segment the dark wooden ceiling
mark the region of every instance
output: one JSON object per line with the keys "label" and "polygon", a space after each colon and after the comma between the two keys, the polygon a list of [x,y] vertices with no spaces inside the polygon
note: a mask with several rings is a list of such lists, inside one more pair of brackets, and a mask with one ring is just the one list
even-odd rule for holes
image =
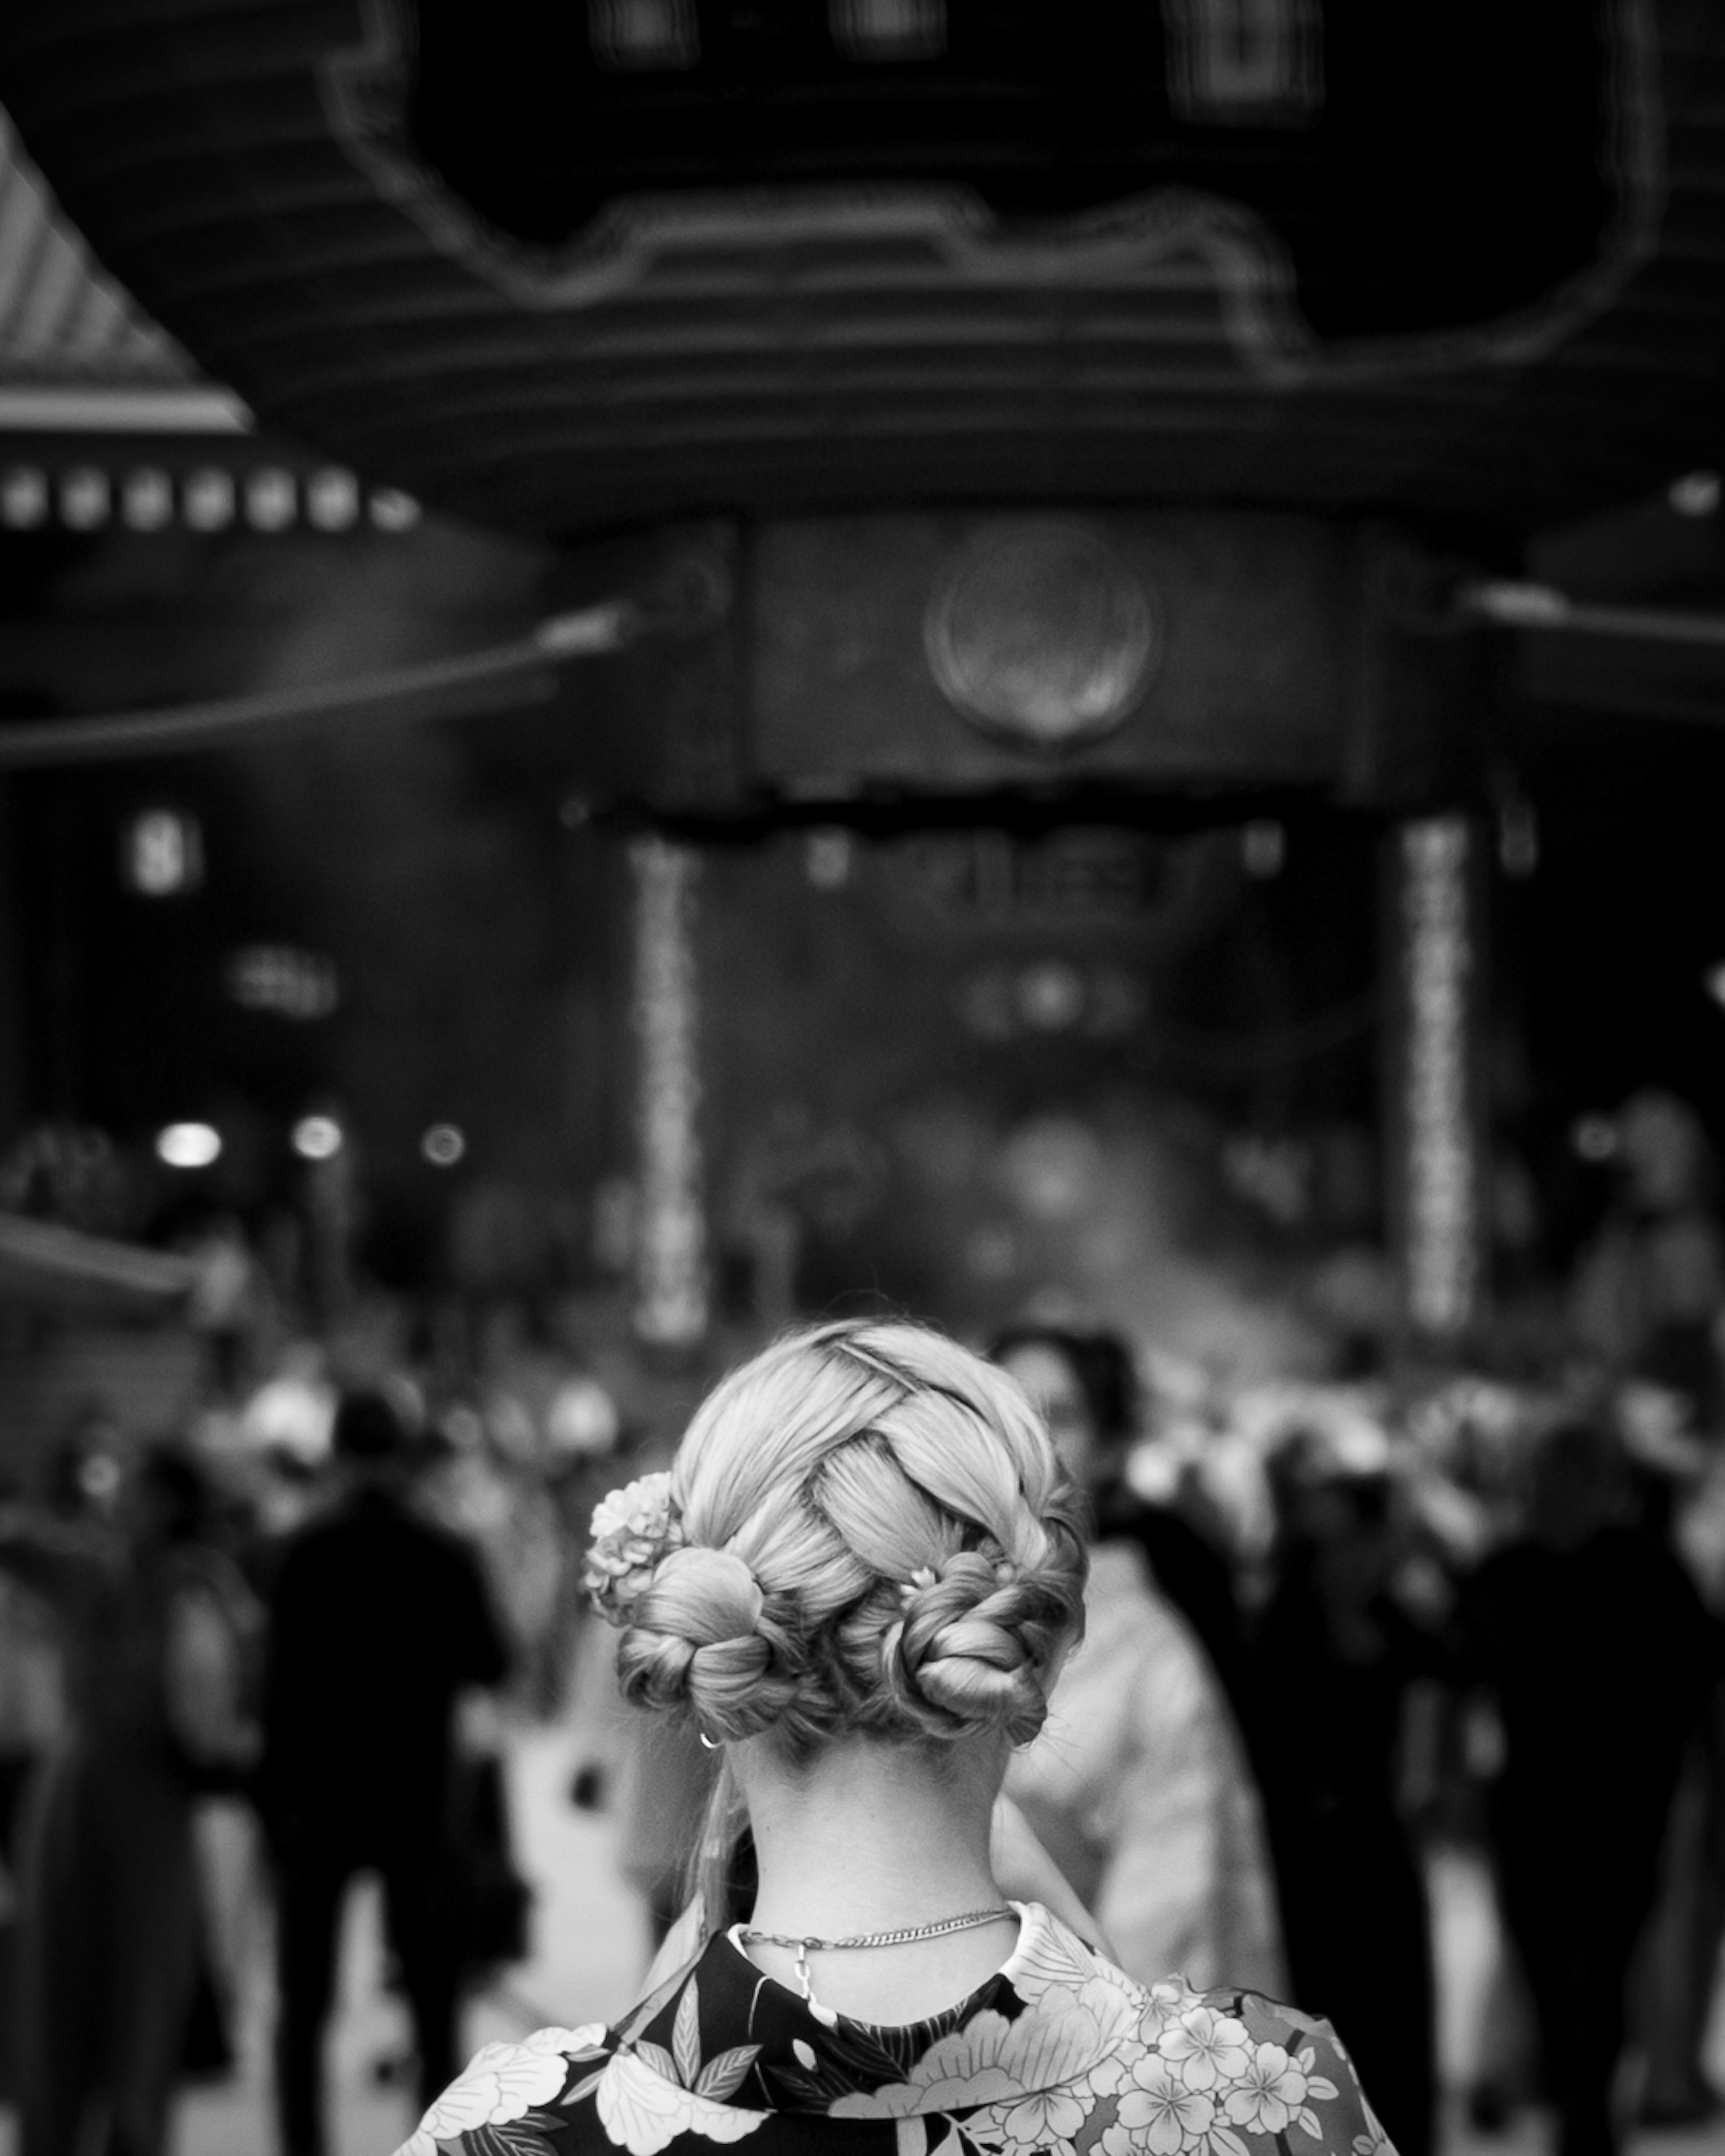
{"label": "dark wooden ceiling", "polygon": [[[556,535],[679,515],[964,501],[1208,502],[1387,514],[1525,531],[1636,500],[1688,468],[1725,461],[1725,11],[1700,0],[1454,0],[1450,6],[1290,5],[1253,81],[1204,77],[1205,1],[1038,7],[1033,0],[832,0],[828,10],[788,0],[594,0],[550,11],[495,0],[424,0],[422,21],[377,0],[12,0],[0,15],[0,100],[95,253],[213,377],[238,388],[267,424],[459,515]],[[684,41],[655,57],[616,43],[655,23]]]}

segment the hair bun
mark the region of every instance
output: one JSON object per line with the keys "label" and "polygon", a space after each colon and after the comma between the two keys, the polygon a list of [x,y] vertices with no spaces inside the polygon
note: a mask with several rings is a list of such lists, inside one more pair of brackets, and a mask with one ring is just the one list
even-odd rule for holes
{"label": "hair bun", "polygon": [[747,1564],[732,1551],[688,1546],[668,1553],[659,1567],[651,1594],[673,1591],[690,1604],[691,1639],[703,1645],[754,1633],[765,1601],[762,1588]]}
{"label": "hair bun", "polygon": [[932,1732],[950,1735],[972,1729],[1003,1728],[1017,1742],[1027,1741],[1040,1729],[1047,1709],[1041,1671],[1054,1637],[1070,1617],[1046,1592],[1019,1579],[1016,1568],[999,1555],[972,1549],[953,1553],[936,1567],[921,1568],[901,1591],[904,1614],[884,1633],[880,1643],[884,1679],[900,1706]]}
{"label": "hair bun", "polygon": [[732,1551],[692,1546],[670,1551],[659,1565],[651,1585],[634,1603],[619,1651],[619,1673],[624,1697],[635,1702],[660,1707],[687,1707],[706,1732],[730,1740],[757,1733],[777,1718],[796,1689],[785,1632],[768,1618],[766,1594],[747,1564]]}
{"label": "hair bun", "polygon": [[898,1322],[847,1321],[787,1335],[723,1381],[702,1404],[678,1450],[674,1489],[622,1492],[603,1519],[599,1590],[620,1631],[617,1666],[627,1698],[691,1715],[704,1734],[730,1740],[765,1734],[796,1760],[849,1733],[897,1742],[947,1741],[995,1730],[1023,1742],[1040,1728],[1064,1646],[1082,1631],[1085,1562],[1076,1502],[1029,1400],[1006,1375],[942,1336]]}

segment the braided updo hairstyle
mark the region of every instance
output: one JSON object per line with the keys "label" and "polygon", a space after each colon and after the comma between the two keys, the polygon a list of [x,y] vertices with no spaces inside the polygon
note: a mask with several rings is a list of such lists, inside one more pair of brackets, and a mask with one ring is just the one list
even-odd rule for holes
{"label": "braided updo hairstyle", "polygon": [[670,1486],[679,1530],[625,1609],[617,1662],[624,1696],[646,1706],[687,1712],[708,1738],[735,1741],[772,1732],[793,1758],[807,1758],[837,1736],[943,1741],[993,1729],[1023,1743],[1040,1728],[1060,1654],[1081,1629],[1086,1558],[1079,1502],[1029,1400],[1009,1376],[937,1332],[904,1322],[830,1322],[783,1337],[721,1383],[700,1409],[678,1450]]}

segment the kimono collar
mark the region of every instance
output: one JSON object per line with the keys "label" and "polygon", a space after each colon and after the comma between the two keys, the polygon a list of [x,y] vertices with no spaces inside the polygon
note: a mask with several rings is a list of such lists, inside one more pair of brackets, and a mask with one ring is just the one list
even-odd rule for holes
{"label": "kimono collar", "polygon": [[719,1933],[633,2037],[634,2055],[657,2072],[711,2097],[752,2110],[860,2118],[903,2118],[1055,2087],[1082,2076],[1137,2033],[1147,2002],[1144,1993],[1037,1904],[1013,1904],[1021,1919],[1020,1938],[1002,1969],[961,2002],[927,2020],[897,2026],[875,2025],[819,2009],[760,1971],[726,1933]]}
{"label": "kimono collar", "polygon": [[1294,2128],[1316,2144],[1311,2156],[1393,2156],[1329,2025],[1244,1991],[1196,1995],[1174,1979],[1144,1989],[1096,1955],[1039,1906],[1026,1906],[1018,1948],[996,1975],[947,2014],[914,2025],[886,2028],[813,2013],[799,1995],[762,1974],[722,1933],[622,2028],[544,2029],[521,2043],[489,2045],[435,2103],[399,2156],[705,2156],[778,2125],[761,2145],[792,2154],[844,2144],[853,2156],[1093,2156],[1142,2149],[1176,2156],[1288,2156]]}

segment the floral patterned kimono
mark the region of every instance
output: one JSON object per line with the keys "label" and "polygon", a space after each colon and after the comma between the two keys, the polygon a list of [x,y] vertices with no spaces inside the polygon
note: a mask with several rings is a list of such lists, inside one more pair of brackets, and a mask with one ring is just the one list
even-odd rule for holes
{"label": "floral patterned kimono", "polygon": [[1394,2155],[1328,2024],[1237,1989],[1196,1994],[1176,1978],[1145,1989],[1093,1952],[1038,1904],[1019,1905],[1020,1940],[1003,1968],[960,2005],[924,2023],[881,2028],[837,2015],[760,1973],[728,1932],[713,1935],[701,1954],[619,2026],[542,2030],[522,2044],[487,2046],[433,2108],[398,2156],[701,2156],[701,2143],[747,2143],[768,2156],[1385,2156]]}

